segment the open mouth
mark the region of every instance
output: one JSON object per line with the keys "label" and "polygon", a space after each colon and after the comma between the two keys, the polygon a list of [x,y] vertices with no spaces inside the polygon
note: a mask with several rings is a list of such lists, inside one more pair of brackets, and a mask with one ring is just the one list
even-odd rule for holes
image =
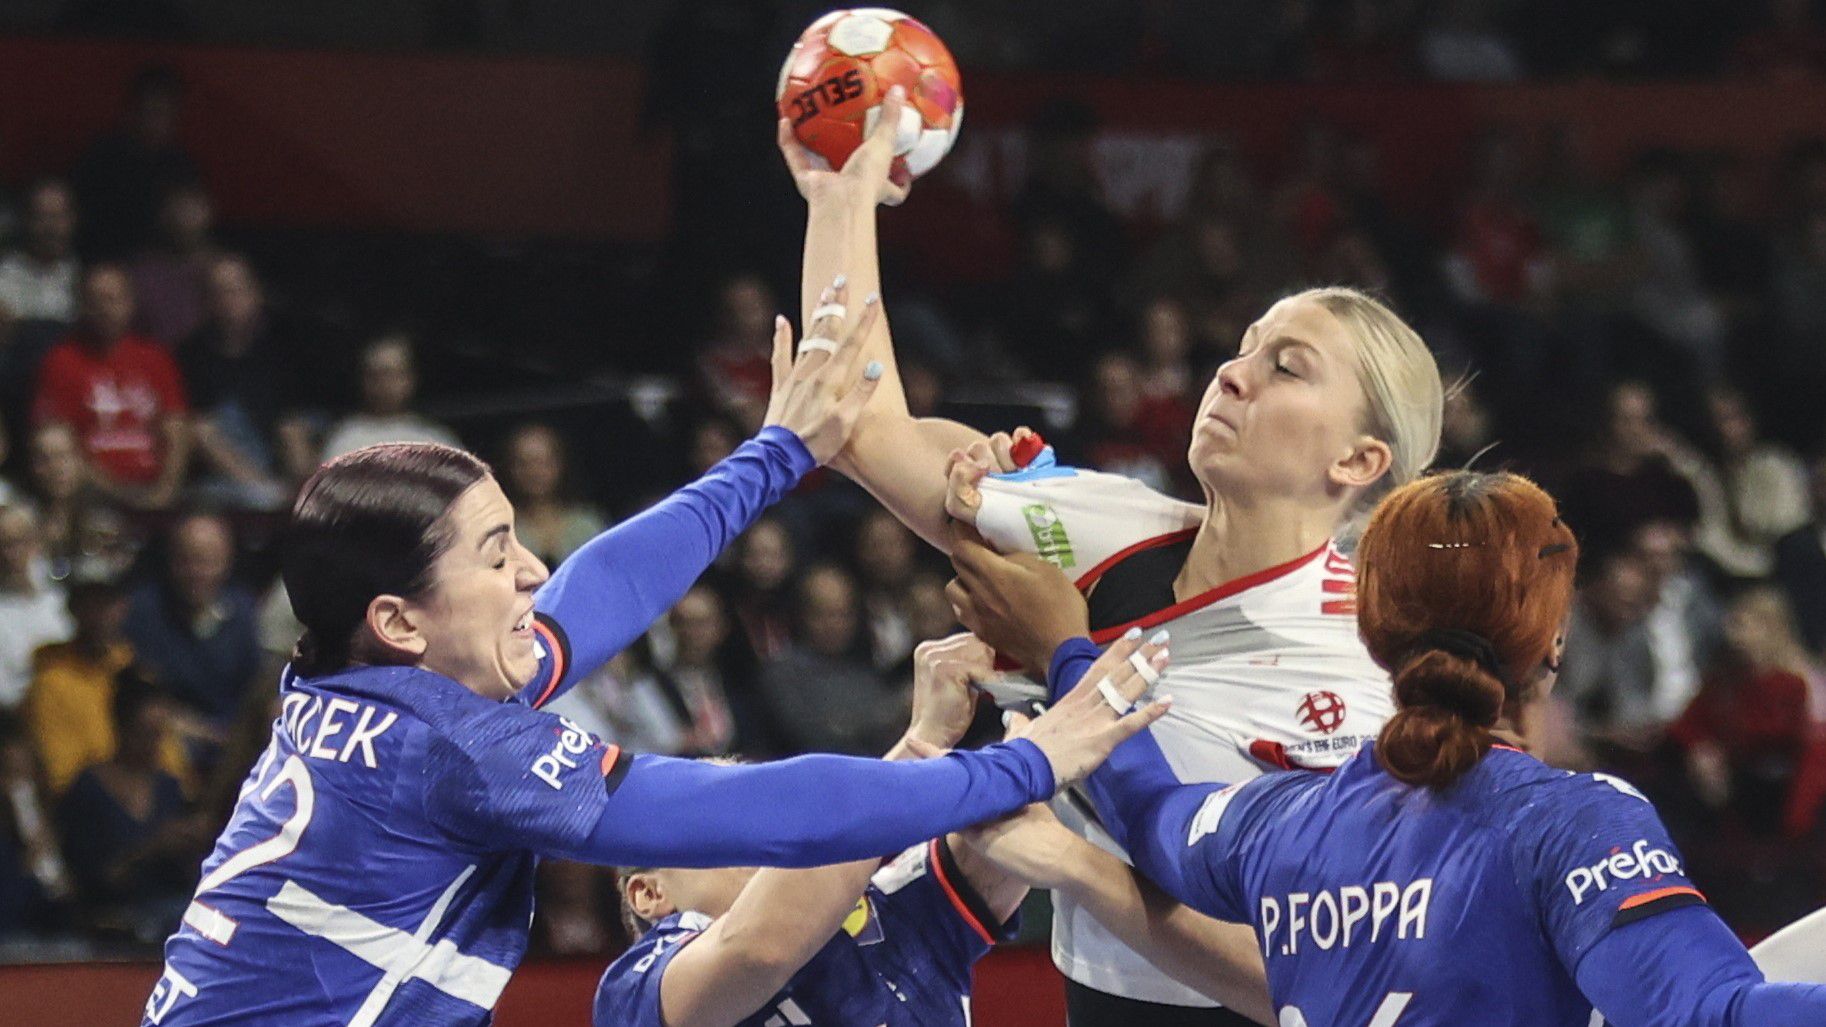
{"label": "open mouth", "polygon": [[533,611],[529,608],[514,624],[513,631],[517,634],[530,633],[533,621]]}

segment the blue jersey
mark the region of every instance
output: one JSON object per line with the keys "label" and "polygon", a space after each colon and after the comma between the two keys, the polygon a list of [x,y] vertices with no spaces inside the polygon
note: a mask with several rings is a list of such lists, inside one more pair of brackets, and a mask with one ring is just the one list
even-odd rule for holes
{"label": "blue jersey", "polygon": [[[775,996],[737,1027],[969,1027],[973,964],[989,951],[996,937],[1011,936],[1013,924],[999,926],[953,863],[941,839],[910,848],[876,874],[844,926]],[[660,1004],[661,980],[672,959],[712,922],[701,914],[686,911],[666,917],[646,933],[607,969],[599,985],[594,1008],[594,1027],[665,1027]]]}
{"label": "blue jersey", "polygon": [[765,765],[728,768],[626,753],[537,708],[634,638],[686,590],[717,552],[813,463],[791,434],[770,428],[696,483],[581,549],[536,596],[540,672],[512,703],[495,703],[434,672],[404,667],[359,667],[313,679],[284,675],[281,717],[210,857],[178,932],[167,942],[165,970],[145,1008],[144,1023],[168,1027],[209,1024],[484,1025],[528,941],[537,855],[645,865],[808,865],[860,859],[1012,810],[1052,794],[1051,769],[1040,750],[1025,742],[905,764],[815,756]]}

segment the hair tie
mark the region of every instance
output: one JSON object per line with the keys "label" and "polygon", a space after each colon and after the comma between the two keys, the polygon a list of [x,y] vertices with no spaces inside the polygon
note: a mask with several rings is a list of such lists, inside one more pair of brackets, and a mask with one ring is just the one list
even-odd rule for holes
{"label": "hair tie", "polygon": [[1475,662],[1500,682],[1504,680],[1500,660],[1493,644],[1482,635],[1464,629],[1436,628],[1423,632],[1409,652],[1409,661],[1429,650],[1437,650]]}

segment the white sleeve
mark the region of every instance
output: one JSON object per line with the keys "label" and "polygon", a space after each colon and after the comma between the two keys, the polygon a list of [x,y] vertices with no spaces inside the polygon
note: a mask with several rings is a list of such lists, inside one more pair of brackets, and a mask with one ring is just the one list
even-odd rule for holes
{"label": "white sleeve", "polygon": [[1751,955],[1769,980],[1790,983],[1826,983],[1826,909],[1822,909],[1782,929],[1750,950]]}
{"label": "white sleeve", "polygon": [[1114,555],[1139,542],[1199,525],[1202,508],[1164,496],[1129,478],[1098,472],[1050,466],[1014,474],[989,476],[979,486],[983,500],[976,527],[997,551],[1035,553],[1079,577]]}

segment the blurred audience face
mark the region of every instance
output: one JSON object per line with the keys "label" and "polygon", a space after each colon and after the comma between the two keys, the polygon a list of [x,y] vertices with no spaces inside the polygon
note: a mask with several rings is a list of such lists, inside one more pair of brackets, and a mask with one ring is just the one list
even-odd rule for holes
{"label": "blurred audience face", "polygon": [[236,334],[250,330],[257,322],[263,308],[264,298],[260,284],[247,260],[243,257],[230,255],[217,258],[210,264],[206,279],[206,297],[210,315],[227,333]]}
{"label": "blurred audience face", "polygon": [[1094,369],[1090,404],[1099,418],[1110,427],[1124,428],[1133,424],[1137,417],[1142,399],[1140,371],[1133,358],[1121,353],[1110,353],[1099,359]]}
{"label": "blurred audience face", "polygon": [[553,430],[543,425],[528,425],[515,432],[509,444],[506,478],[517,502],[542,503],[553,501],[560,492],[565,470],[561,442]]}
{"label": "blurred audience face", "polygon": [[33,588],[33,566],[41,554],[42,546],[36,520],[29,510],[14,506],[0,506],[0,591],[17,592],[30,592]]}
{"label": "blurred audience face", "polygon": [[75,625],[75,639],[83,646],[94,649],[121,642],[128,605],[127,598],[116,586],[79,584],[70,588],[67,603],[69,612]]}
{"label": "blurred audience face", "polygon": [[1034,226],[1028,233],[1025,250],[1031,268],[1043,275],[1054,276],[1064,275],[1070,271],[1076,258],[1075,248],[1071,234],[1062,225],[1052,222],[1043,222]]}
{"label": "blurred audience face", "polygon": [[361,369],[361,387],[364,412],[377,416],[391,416],[403,413],[409,409],[416,389],[416,375],[411,345],[401,338],[386,338],[371,344],[363,354]]}
{"label": "blurred audience face", "polygon": [[1215,283],[1229,283],[1240,277],[1243,267],[1242,253],[1236,226],[1223,218],[1202,218],[1194,225],[1192,237],[1193,256],[1201,275]]}
{"label": "blurred audience face", "polygon": [[724,284],[720,299],[720,326],[726,341],[759,348],[770,344],[774,328],[774,319],[778,308],[771,290],[760,276],[745,274],[734,277]]}
{"label": "blurred audience face", "polygon": [[910,631],[915,639],[924,640],[946,637],[958,629],[954,610],[944,592],[945,581],[933,575],[919,575],[907,587],[907,602]]}
{"label": "blurred audience face", "polygon": [[734,427],[718,419],[711,419],[700,423],[693,429],[688,457],[693,470],[700,475],[731,454],[742,440]]}
{"label": "blurred audience face", "polygon": [[34,489],[41,499],[54,503],[67,502],[75,498],[81,489],[84,478],[84,464],[79,442],[72,428],[64,423],[52,423],[39,428],[33,433],[28,448],[28,469]]}
{"label": "blurred audience face", "polygon": [[233,536],[226,522],[217,516],[199,515],[185,518],[173,527],[169,539],[168,571],[173,593],[190,611],[201,611],[216,602],[229,578],[234,556]]}
{"label": "blurred audience face", "polygon": [[1191,341],[1189,320],[1183,306],[1172,298],[1158,297],[1148,303],[1142,315],[1141,350],[1150,365],[1158,367],[1184,364],[1187,359]]}
{"label": "blurred audience face", "polygon": [[147,80],[137,85],[128,110],[128,129],[148,149],[161,149],[174,145],[180,106],[180,86],[175,80],[161,79],[157,81]]}
{"label": "blurred audience face", "polygon": [[39,185],[29,197],[24,222],[26,246],[29,252],[42,261],[60,260],[69,255],[73,248],[76,226],[76,212],[74,194],[69,186],[61,182],[47,182]]}
{"label": "blurred audience face", "polygon": [[849,654],[856,640],[858,627],[855,587],[848,575],[837,568],[822,565],[807,573],[799,589],[802,642],[807,649],[828,657],[842,657]]}
{"label": "blurred audience face", "polygon": [[700,666],[713,663],[719,649],[728,637],[729,625],[720,597],[710,588],[695,586],[673,608],[669,615],[670,624],[676,637],[679,664]]}
{"label": "blurred audience face", "polygon": [[182,186],[170,190],[162,200],[159,215],[159,226],[168,245],[182,253],[192,252],[207,244],[214,224],[214,208],[208,194],[199,186]]}
{"label": "blurred audience face", "polygon": [[916,551],[914,536],[899,520],[885,510],[875,508],[865,515],[858,529],[855,552],[857,566],[864,583],[870,587],[883,588],[898,587],[906,581],[913,571]]}
{"label": "blurred audience face", "polygon": [[1460,388],[1450,391],[1445,400],[1442,412],[1442,448],[1470,455],[1476,453],[1493,439],[1489,413],[1469,382]]}
{"label": "blurred audience face", "polygon": [[1747,590],[1734,599],[1727,608],[1723,626],[1726,640],[1733,650],[1750,665],[1758,669],[1781,668],[1788,656],[1802,649],[1793,632],[1790,609],[1780,592],[1770,588],[1759,587]]}
{"label": "blurred audience face", "polygon": [[1637,528],[1632,538],[1632,551],[1650,577],[1650,586],[1657,594],[1668,581],[1679,576],[1685,569],[1690,539],[1687,532],[1679,525],[1671,521],[1653,520]]}
{"label": "blurred audience face", "polygon": [[1625,382],[1614,387],[1609,398],[1607,427],[1612,445],[1625,457],[1638,459],[1657,453],[1661,447],[1663,430],[1658,418],[1655,394],[1647,385],[1639,382]]}
{"label": "blurred audience face", "polygon": [[122,722],[116,725],[117,748],[114,760],[119,764],[138,769],[149,770],[158,767],[160,754],[172,728],[175,712],[172,702],[161,694],[154,694],[134,704],[122,716]]}
{"label": "blurred audience face", "polygon": [[785,528],[777,520],[764,519],[751,526],[743,536],[739,557],[739,571],[744,582],[754,591],[763,593],[772,592],[785,584],[793,569],[794,557],[791,539]]}
{"label": "blurred audience face", "polygon": [[1708,409],[1713,429],[1725,454],[1735,457],[1746,456],[1756,443],[1757,427],[1743,396],[1733,390],[1715,390],[1708,395]]}
{"label": "blurred audience face", "polygon": [[1234,489],[1259,490],[1275,495],[1320,497],[1332,495],[1331,470],[1341,454],[1353,452],[1362,442],[1369,412],[1368,399],[1360,382],[1360,361],[1355,340],[1340,320],[1313,298],[1287,298],[1277,303],[1244,334],[1243,354],[1221,366],[1206,390],[1195,421],[1188,456],[1194,474],[1206,489],[1220,494]]}
{"label": "blurred audience face", "polygon": [[1590,608],[1606,631],[1615,633],[1641,622],[1653,608],[1656,592],[1651,575],[1639,558],[1623,555],[1611,557],[1601,569],[1598,577],[1586,587],[1586,596]]}
{"label": "blurred audience face", "polygon": [[135,308],[131,282],[125,270],[115,265],[102,265],[91,269],[84,278],[81,300],[81,317],[90,339],[103,345],[111,345],[130,331]]}

